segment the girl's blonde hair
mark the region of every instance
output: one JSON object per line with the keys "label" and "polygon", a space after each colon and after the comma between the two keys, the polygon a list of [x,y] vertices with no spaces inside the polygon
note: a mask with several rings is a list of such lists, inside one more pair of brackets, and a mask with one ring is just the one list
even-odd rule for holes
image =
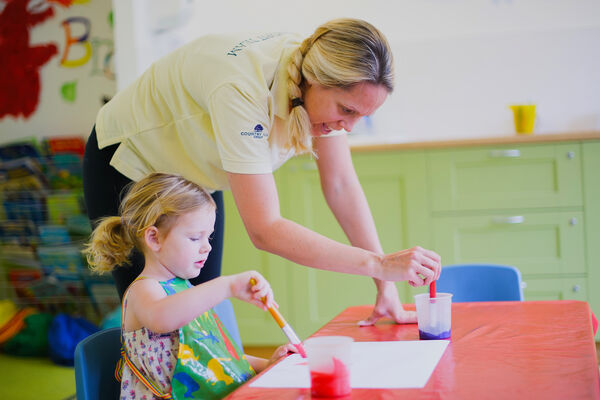
{"label": "girl's blonde hair", "polygon": [[134,246],[143,251],[143,236],[146,229],[151,226],[155,226],[167,234],[176,221],[177,217],[201,207],[208,206],[214,210],[216,205],[210,194],[200,186],[178,175],[159,173],[152,173],[141,180],[130,185],[127,193],[120,206],[120,217],[116,216],[102,218],[92,233],[89,241],[83,251],[92,270],[99,273],[111,271],[114,267],[129,262],[128,257]]}
{"label": "girl's blonde hair", "polygon": [[326,87],[349,88],[353,85],[365,82],[384,86],[390,94],[393,90],[393,56],[389,45],[383,34],[373,26],[365,21],[357,19],[335,19],[318,27],[313,34],[302,42],[298,49],[293,52],[288,69],[288,93],[291,109],[288,121],[288,136],[285,140],[287,148],[294,148],[297,154],[311,151],[311,123],[306,109],[301,105],[292,107],[292,99],[303,98],[303,88],[306,79]]}

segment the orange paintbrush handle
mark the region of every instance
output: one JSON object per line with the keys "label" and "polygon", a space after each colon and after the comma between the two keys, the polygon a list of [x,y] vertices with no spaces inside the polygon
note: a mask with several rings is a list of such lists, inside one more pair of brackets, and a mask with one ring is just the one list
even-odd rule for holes
{"label": "orange paintbrush handle", "polygon": [[[299,353],[303,358],[306,358],[306,354],[301,341],[291,327],[285,320],[279,311],[274,307],[268,307],[268,310],[290,342],[292,344],[295,346]],[[254,278],[250,278],[250,285],[256,285],[256,281]],[[266,305],[266,298],[263,297],[261,300]]]}
{"label": "orange paintbrush handle", "polygon": [[[276,308],[272,307],[268,307],[268,310],[275,320],[281,329],[282,328],[287,324],[287,323],[281,314]],[[263,302],[267,301],[263,298]]]}

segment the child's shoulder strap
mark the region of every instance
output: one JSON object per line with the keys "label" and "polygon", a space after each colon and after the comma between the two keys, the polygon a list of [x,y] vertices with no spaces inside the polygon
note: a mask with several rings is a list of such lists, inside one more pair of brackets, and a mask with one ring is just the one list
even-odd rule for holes
{"label": "child's shoulder strap", "polygon": [[118,362],[115,371],[115,378],[120,382],[122,378],[123,368],[124,364],[127,364],[132,371],[141,382],[158,398],[168,400],[172,399],[171,393],[162,393],[159,387],[148,379],[135,365],[128,356],[124,343],[124,326],[126,305],[126,301],[129,290],[135,282],[148,278],[144,276],[138,276],[128,287],[123,295],[121,317],[121,357]]}

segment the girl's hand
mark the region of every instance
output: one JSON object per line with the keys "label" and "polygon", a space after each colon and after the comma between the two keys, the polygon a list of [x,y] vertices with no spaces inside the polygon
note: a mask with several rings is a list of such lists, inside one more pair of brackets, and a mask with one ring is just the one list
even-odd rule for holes
{"label": "girl's hand", "polygon": [[376,277],[385,281],[407,281],[413,287],[428,285],[439,278],[441,271],[441,257],[435,252],[417,246],[412,248],[389,254],[383,256],[382,261],[381,276]]}
{"label": "girl's hand", "polygon": [[267,366],[268,366],[274,363],[280,359],[280,358],[284,357],[289,353],[297,353],[297,349],[291,343],[287,343],[287,344],[281,346],[276,349],[271,357],[267,362]]}
{"label": "girl's hand", "polygon": [[[249,271],[229,276],[231,296],[243,301],[253,304],[266,311],[269,306],[279,307],[275,301],[272,290],[269,283],[261,274],[256,271]],[[255,285],[251,284],[251,279],[254,279]]]}

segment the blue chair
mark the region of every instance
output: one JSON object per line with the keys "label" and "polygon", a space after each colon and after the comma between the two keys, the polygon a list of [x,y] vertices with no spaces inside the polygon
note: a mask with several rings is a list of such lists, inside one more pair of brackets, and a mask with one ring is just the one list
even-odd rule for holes
{"label": "blue chair", "polygon": [[[96,400],[119,399],[120,383],[114,378],[115,368],[120,356],[121,343],[120,338],[120,328],[109,328],[95,333],[80,341],[75,350],[75,364],[76,396],[77,400]],[[231,336],[244,352],[232,305],[229,299],[227,299],[213,308]]]}
{"label": "blue chair", "polygon": [[523,284],[520,271],[515,266],[510,266],[487,264],[467,264],[463,265],[455,265],[443,266],[441,275],[436,285],[437,292],[444,292],[453,294],[452,302],[499,301],[523,301]]}
{"label": "blue chair", "polygon": [[82,400],[119,399],[120,385],[115,376],[115,368],[120,356],[121,341],[120,340],[120,328],[110,328],[95,333],[80,341],[76,347],[74,363],[75,367],[76,391],[76,399]]}

